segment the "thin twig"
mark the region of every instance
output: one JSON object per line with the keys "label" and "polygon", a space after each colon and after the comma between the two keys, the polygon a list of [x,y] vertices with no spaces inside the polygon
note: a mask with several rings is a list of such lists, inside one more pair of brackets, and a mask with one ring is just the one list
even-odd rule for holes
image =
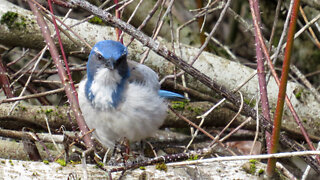
{"label": "thin twig", "polygon": [[[130,23],[137,11],[141,4],[142,4],[143,0],[140,0],[138,4],[136,6],[134,10],[131,15],[127,21],[128,24],[130,24]],[[123,39],[124,33],[122,33],[120,39]]]}
{"label": "thin twig", "polygon": [[[32,74],[33,76],[34,71],[37,67],[41,59],[46,51],[47,47],[46,45],[41,52],[41,53],[37,60],[33,66],[33,68],[30,75],[29,76],[27,82],[26,82],[24,87],[21,92],[19,96],[20,98],[25,92],[27,87],[31,80]],[[12,106],[8,114],[8,116],[9,116],[15,107],[19,102],[20,101],[16,101]]]}
{"label": "thin twig", "polygon": [[[94,15],[91,15],[85,18],[70,26],[70,28],[72,28],[81,24],[88,21],[93,18],[94,18]],[[110,0],[106,0],[106,1],[98,7],[100,8],[102,8],[100,9],[104,8],[104,6],[108,4]]]}
{"label": "thin twig", "polygon": [[49,135],[51,139],[54,146],[58,152],[59,153],[61,153],[60,148],[59,149],[52,135],[50,125],[49,124],[47,115],[45,115],[45,120],[48,132]]}
{"label": "thin twig", "polygon": [[[17,101],[24,100],[28,99],[41,97],[54,94],[62,92],[64,92],[64,88],[60,88],[58,89],[52,90],[40,93],[27,95],[26,96],[16,97],[0,100],[0,103],[4,103],[13,102]],[[78,86],[77,84],[76,87]]]}
{"label": "thin twig", "polygon": [[[301,178],[301,180],[306,180],[309,173],[311,169],[312,168],[308,165],[303,174]],[[320,149],[320,142],[318,142],[318,145],[316,150],[319,151]]]}
{"label": "thin twig", "polygon": [[[222,141],[220,141],[214,137],[209,133],[202,128],[197,125],[182,115],[176,112],[173,108],[169,107],[168,107],[170,110],[171,111],[178,117],[182,119],[186,122],[200,131],[211,139],[214,141],[212,142],[215,142],[219,144],[220,146],[225,148],[225,145],[220,142]],[[234,152],[227,148],[227,149],[231,154],[236,155]]]}
{"label": "thin twig", "polygon": [[[256,111],[257,115],[256,120],[256,127],[255,134],[251,149],[250,148],[250,153],[248,154],[252,155],[253,149],[254,151],[255,144],[258,138],[259,132],[259,125],[260,127],[259,122],[259,103],[256,103]],[[258,97],[256,101],[256,102],[260,102],[260,97],[258,94]]]}
{"label": "thin twig", "polygon": [[224,133],[224,132],[232,123],[240,114],[243,108],[244,101],[243,100],[243,96],[241,92],[239,91],[237,92],[240,94],[241,104],[237,113],[236,114],[230,121],[221,131],[215,138],[220,138],[221,134]]}
{"label": "thin twig", "polygon": [[[295,33],[294,38],[295,39],[298,37],[306,30],[312,25],[317,22],[320,18],[320,14],[317,15],[317,16],[310,21],[303,27],[298,31]],[[280,47],[282,51],[286,46],[286,43],[285,43],[281,46]],[[276,57],[276,54],[273,54],[271,57],[272,59]]]}
{"label": "thin twig", "polygon": [[[158,0],[154,6],[149,12],[147,16],[141,24],[137,29],[137,30],[141,30],[153,16],[162,2],[164,0]],[[132,36],[129,42],[126,46],[129,47],[132,42],[134,38]]]}
{"label": "thin twig", "polygon": [[316,100],[320,103],[320,94],[315,88],[302,73],[296,66],[291,65],[290,67],[291,69],[297,76],[302,82],[310,91],[314,96]]}
{"label": "thin twig", "polygon": [[286,158],[300,156],[316,155],[320,155],[320,151],[301,151],[299,152],[290,152],[280,153],[270,154],[254,155],[234,156],[221,157],[204,159],[199,160],[187,161],[171,163],[168,163],[165,165],[170,166],[183,166],[188,165],[201,164],[214,162],[233,161],[244,160],[259,159],[278,158]]}
{"label": "thin twig", "polygon": [[8,67],[16,63],[21,60],[26,56],[29,54],[29,49],[28,49],[24,51],[23,51],[22,55],[18,58],[8,63],[7,66]]}
{"label": "thin twig", "polygon": [[287,33],[288,25],[289,25],[290,17],[292,9],[293,3],[295,1],[290,1],[290,4],[287,15],[285,22],[283,26],[283,30],[281,35],[279,41],[277,48],[272,58],[271,56],[271,59],[273,59],[273,64],[275,64],[278,58],[279,52],[280,54],[281,46],[282,45]]}
{"label": "thin twig", "polygon": [[193,59],[190,64],[193,65],[195,61],[196,61],[208,44],[211,38],[220,24],[221,24],[222,20],[224,17],[226,13],[228,8],[229,8],[231,1],[232,0],[228,0],[224,6],[224,7],[215,25],[208,36],[207,36],[206,40],[203,44],[199,50],[199,51],[195,57]]}
{"label": "thin twig", "polygon": [[[311,27],[308,28],[308,29],[313,39],[316,44],[316,45],[320,50],[320,43],[317,37]],[[307,22],[308,24],[308,20],[306,16],[302,7],[300,5],[299,10],[306,24]]]}
{"label": "thin twig", "polygon": [[272,45],[275,32],[277,24],[279,17],[279,13],[281,8],[282,0],[278,0],[276,8],[275,15],[272,28],[270,37],[269,42],[269,51],[270,53],[272,49]]}
{"label": "thin twig", "polygon": [[[236,55],[232,52],[228,46],[222,44],[220,41],[213,37],[211,37],[211,40],[226,51],[226,53],[232,58],[230,59],[236,60],[237,60],[237,59]],[[209,34],[206,32],[205,33],[205,34],[208,38]]]}
{"label": "thin twig", "polygon": [[[152,35],[153,40],[156,40],[158,35],[159,34],[162,27],[163,26],[165,17],[169,16],[168,15],[171,11],[172,5],[173,7],[174,0],[171,0],[167,9],[163,15],[160,21],[159,20],[159,24],[157,23],[158,24],[157,27],[153,33],[153,37]],[[145,53],[143,57],[141,58],[140,63],[142,63],[143,64],[145,60],[148,56],[151,49],[148,49]],[[167,1],[166,0],[162,2],[164,3],[163,4]]]}
{"label": "thin twig", "polygon": [[248,118],[238,126],[225,136],[219,140],[221,141],[222,142],[223,142],[228,138],[235,133],[241,128],[252,120],[252,118],[250,117]]}

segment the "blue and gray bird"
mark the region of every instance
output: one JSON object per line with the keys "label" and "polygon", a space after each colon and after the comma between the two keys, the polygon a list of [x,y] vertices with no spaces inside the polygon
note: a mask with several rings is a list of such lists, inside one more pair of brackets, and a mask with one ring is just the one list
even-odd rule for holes
{"label": "blue and gray bird", "polygon": [[124,137],[131,141],[135,141],[143,139],[153,134],[162,124],[167,114],[167,104],[164,98],[184,98],[183,96],[169,91],[161,90],[158,80],[158,76],[153,70],[146,66],[127,59],[127,48],[119,42],[108,40],[97,42],[91,51],[87,64],[87,77],[80,82],[79,91],[79,101],[82,112],[87,124],[90,129],[95,128],[94,135],[103,145],[109,148],[114,146],[115,141],[119,140]]}

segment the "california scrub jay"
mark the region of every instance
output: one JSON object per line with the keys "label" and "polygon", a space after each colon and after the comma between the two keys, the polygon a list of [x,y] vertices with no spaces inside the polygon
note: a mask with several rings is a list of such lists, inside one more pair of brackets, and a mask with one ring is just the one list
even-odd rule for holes
{"label": "california scrub jay", "polygon": [[127,48],[119,42],[108,40],[97,42],[90,53],[87,65],[87,78],[80,82],[79,91],[79,101],[82,112],[88,126],[95,129],[94,136],[103,144],[109,148],[114,146],[115,141],[123,137],[133,141],[141,140],[153,134],[162,124],[166,116],[167,105],[163,98],[183,98],[183,96],[172,92],[161,90],[158,80],[158,76],[153,70],[146,66],[127,59]]}

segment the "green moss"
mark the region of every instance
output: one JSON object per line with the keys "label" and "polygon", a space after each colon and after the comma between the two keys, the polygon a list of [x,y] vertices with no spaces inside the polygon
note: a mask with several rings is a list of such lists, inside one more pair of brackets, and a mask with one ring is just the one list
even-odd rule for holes
{"label": "green moss", "polygon": [[302,88],[300,89],[299,90],[295,92],[295,96],[297,99],[301,99],[302,93],[303,93],[303,89]]}
{"label": "green moss", "polygon": [[105,165],[101,162],[99,162],[98,161],[97,166],[102,167]]}
{"label": "green moss", "polygon": [[44,165],[45,164],[49,164],[49,161],[47,160],[43,160]]}
{"label": "green moss", "polygon": [[70,160],[70,162],[72,165],[81,164],[81,162],[80,161],[76,161]]}
{"label": "green moss", "polygon": [[2,24],[6,24],[9,28],[13,27],[14,22],[18,19],[18,13],[12,12],[13,11],[8,11],[8,12],[4,14],[1,18],[0,23]]}
{"label": "green moss", "polygon": [[46,111],[45,109],[45,114],[47,114],[47,115],[53,112],[53,109],[47,109]]}
{"label": "green moss", "polygon": [[50,150],[54,150],[55,149],[54,144],[50,143],[46,143],[46,147]]}
{"label": "green moss", "polygon": [[167,172],[167,167],[165,163],[157,163],[156,165],[156,169],[159,170]]}
{"label": "green moss", "polygon": [[25,28],[26,28],[27,23],[26,25],[26,19],[24,17],[20,17],[20,22],[15,22],[15,26],[18,28],[22,28],[20,29]]}
{"label": "green moss", "polygon": [[255,164],[251,164],[250,167],[250,174],[255,174],[256,170],[256,168]]}
{"label": "green moss", "polygon": [[254,108],[256,104],[256,101],[255,100],[245,99],[244,98],[244,103],[248,104],[250,107]]}
{"label": "green moss", "polygon": [[253,159],[249,160],[249,162],[245,163],[242,167],[244,171],[250,174],[254,175],[256,172],[256,165],[257,161],[258,160]]}
{"label": "green moss", "polygon": [[184,110],[184,109],[187,104],[187,102],[181,101],[172,101],[171,104],[173,105],[171,105],[173,109],[180,110]]}
{"label": "green moss", "polygon": [[198,107],[194,107],[188,106],[187,109],[195,114],[196,116],[201,114],[203,111],[202,109]]}
{"label": "green moss", "polygon": [[60,159],[56,160],[57,163],[64,167],[65,165],[66,167],[66,161],[62,159]]}
{"label": "green moss", "polygon": [[10,158],[9,162],[12,167],[14,165],[11,159]]}
{"label": "green moss", "polygon": [[256,164],[257,160],[251,159],[253,160],[249,160],[250,164],[250,172],[248,173],[252,174],[255,174],[256,170]]}
{"label": "green moss", "polygon": [[0,23],[2,24],[6,24],[9,29],[18,28],[18,29],[22,29],[26,27],[26,19],[24,17],[17,15],[19,14],[11,11],[8,11],[8,12],[4,14],[1,18]]}
{"label": "green moss", "polygon": [[188,160],[198,160],[198,155],[193,156],[193,155],[189,157]]}
{"label": "green moss", "polygon": [[259,169],[258,174],[261,175],[264,173],[264,169]]}
{"label": "green moss", "polygon": [[106,25],[101,18],[100,18],[96,16],[95,16],[88,21],[88,22],[93,24],[102,25]]}
{"label": "green moss", "polygon": [[26,111],[28,109],[26,107],[20,104],[18,107],[22,110],[20,111]]}
{"label": "green moss", "polygon": [[139,169],[142,170],[146,170],[146,167],[144,166],[140,166]]}
{"label": "green moss", "polygon": [[257,162],[257,160],[253,159],[249,160],[250,163],[256,164]]}

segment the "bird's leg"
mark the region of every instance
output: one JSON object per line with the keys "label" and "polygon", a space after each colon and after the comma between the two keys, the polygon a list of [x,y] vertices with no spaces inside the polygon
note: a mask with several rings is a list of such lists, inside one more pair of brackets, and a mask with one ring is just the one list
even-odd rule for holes
{"label": "bird's leg", "polygon": [[109,160],[107,164],[112,166],[114,165],[118,165],[119,159],[117,156],[118,155],[117,153],[121,151],[120,144],[118,141],[115,141],[115,142],[112,153]]}
{"label": "bird's leg", "polygon": [[[149,148],[146,143],[150,143],[144,140],[139,141],[141,142],[137,142],[138,144],[136,150],[136,152],[132,151],[132,153],[134,156],[135,162],[139,163],[140,162],[146,161],[148,158],[149,156],[147,155],[151,153],[149,153]],[[152,150],[152,146],[153,145],[149,144],[151,148]]]}
{"label": "bird's leg", "polygon": [[119,144],[118,140],[117,142],[116,140],[112,154],[112,157],[114,157],[117,150],[117,148]]}
{"label": "bird's leg", "polygon": [[114,147],[111,157],[111,158],[108,163],[110,165],[117,165],[117,163],[121,162],[122,160],[124,167],[126,163],[130,156],[130,147],[129,140],[125,138],[123,138],[123,140],[119,142],[120,141],[116,141]]}
{"label": "bird's leg", "polygon": [[127,160],[129,159],[130,155],[130,146],[129,141],[128,139],[124,137],[122,142],[121,144],[121,148],[120,153],[122,157],[124,166],[125,166]]}
{"label": "bird's leg", "polygon": [[124,139],[125,152],[127,156],[125,158],[124,156],[125,160],[127,160],[129,159],[130,151],[130,145],[129,141],[125,136]]}

